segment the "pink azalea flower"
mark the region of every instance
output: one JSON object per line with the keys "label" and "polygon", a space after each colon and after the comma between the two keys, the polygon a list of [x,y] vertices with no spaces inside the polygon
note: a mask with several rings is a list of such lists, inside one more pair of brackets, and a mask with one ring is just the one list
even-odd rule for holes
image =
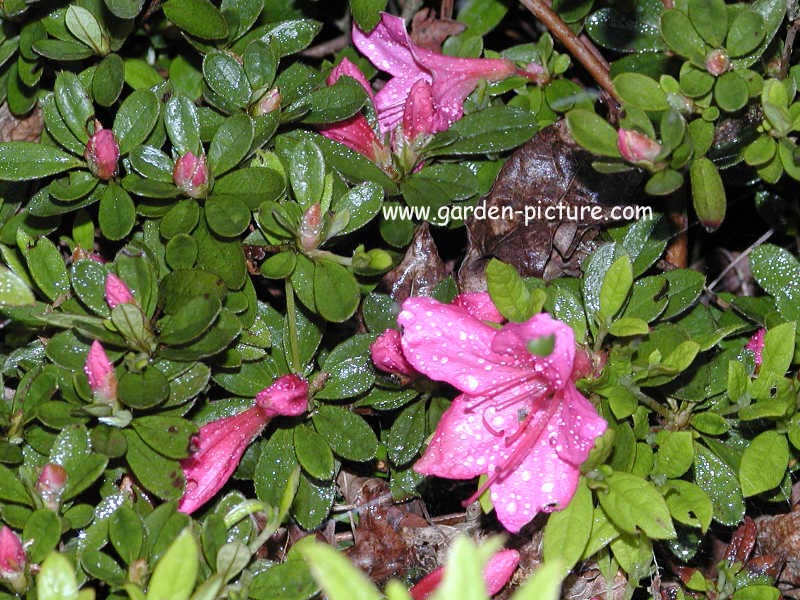
{"label": "pink azalea flower", "polygon": [[306,411],[308,399],[308,383],[295,375],[287,375],[278,379],[256,396],[254,406],[234,416],[217,419],[201,427],[195,439],[195,449],[190,457],[181,461],[186,481],[186,488],[178,507],[179,511],[190,514],[209,500],[222,488],[237,467],[246,448],[263,430],[272,418],[279,416],[297,416]]}
{"label": "pink azalea flower", "polygon": [[496,82],[518,72],[513,62],[502,59],[472,59],[447,56],[420,47],[414,44],[407,32],[402,18],[382,13],[381,21],[368,35],[353,25],[352,38],[357,48],[377,67],[393,76],[375,96],[375,104],[382,133],[392,132],[403,117],[407,101],[415,84],[421,80],[429,84],[432,102],[432,126],[429,132],[434,133],[448,129],[452,124],[463,116],[463,102],[482,79]]}
{"label": "pink azalea flower", "polygon": [[[497,594],[507,583],[516,569],[520,558],[518,551],[511,549],[507,549],[498,552],[490,558],[483,570],[483,576],[489,597]],[[444,577],[444,567],[439,567],[430,573],[414,585],[409,591],[413,600],[425,600],[435,592]]]}
{"label": "pink azalea flower", "polygon": [[114,371],[113,365],[108,358],[100,342],[95,340],[90,347],[84,367],[84,371],[88,379],[90,387],[97,401],[106,404],[115,404],[117,396],[117,380]]}
{"label": "pink azalea flower", "polygon": [[764,345],[764,337],[766,332],[765,328],[761,328],[755,332],[746,345],[745,348],[753,352],[755,359],[756,366],[760,366],[762,361],[762,353]]}
{"label": "pink azalea flower", "polygon": [[[469,479],[488,473],[487,481],[468,502],[472,501],[489,488],[499,521],[510,531],[517,532],[539,512],[563,509],[573,496],[579,478],[579,468],[606,426],[589,401],[580,394],[572,381],[576,349],[572,328],[546,314],[538,314],[524,323],[508,323],[498,330],[476,318],[461,306],[445,305],[429,298],[409,298],[404,303],[397,322],[403,327],[402,348],[404,357],[418,371],[435,380],[445,381],[462,391],[442,417],[430,445],[414,467],[419,473],[455,479]],[[535,356],[526,349],[530,339],[554,336],[554,350],[547,356]]]}
{"label": "pink azalea flower", "polygon": [[135,303],[134,298],[130,290],[124,282],[116,274],[110,273],[106,276],[105,285],[105,296],[108,306],[112,309],[120,304]]}

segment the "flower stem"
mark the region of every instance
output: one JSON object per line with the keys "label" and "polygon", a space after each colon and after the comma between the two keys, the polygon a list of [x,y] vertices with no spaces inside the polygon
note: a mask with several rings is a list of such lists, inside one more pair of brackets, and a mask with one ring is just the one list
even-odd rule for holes
{"label": "flower stem", "polygon": [[288,277],[285,281],[285,290],[290,353],[290,370],[294,373],[301,373],[301,371],[297,325],[297,316],[294,291],[290,280]]}
{"label": "flower stem", "polygon": [[597,57],[581,39],[575,35],[558,15],[547,4],[544,0],[521,0],[521,2],[538,20],[542,22],[553,35],[560,40],[569,51],[587,70],[597,83],[601,87],[619,102],[619,98],[610,79],[607,66],[601,61]]}

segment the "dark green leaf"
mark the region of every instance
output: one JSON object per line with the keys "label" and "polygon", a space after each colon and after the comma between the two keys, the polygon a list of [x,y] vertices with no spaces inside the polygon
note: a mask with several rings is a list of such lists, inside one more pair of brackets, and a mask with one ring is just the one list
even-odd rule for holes
{"label": "dark green leaf", "polygon": [[163,6],[164,15],[178,27],[191,35],[204,39],[214,40],[226,38],[229,34],[228,25],[220,11],[208,0],[168,0]]}
{"label": "dark green leaf", "polygon": [[717,169],[709,159],[702,157],[692,161],[690,168],[690,177],[694,207],[697,214],[706,230],[713,231],[720,226],[725,216],[726,208],[726,194],[721,178]]}
{"label": "dark green leaf", "polygon": [[620,157],[620,153],[617,147],[617,133],[611,125],[592,111],[581,109],[576,109],[566,113],[566,119],[571,135],[580,145],[594,153],[603,156]]}
{"label": "dark green leaf", "polygon": [[150,90],[136,90],[125,99],[117,112],[114,121],[113,130],[119,146],[121,154],[125,154],[146,141],[158,121],[160,110],[158,98]]}
{"label": "dark green leaf", "polygon": [[294,427],[294,448],[297,459],[305,472],[318,481],[330,481],[335,473],[335,461],[330,448],[324,438],[308,425]]}
{"label": "dark green leaf", "polygon": [[111,240],[120,240],[127,236],[133,228],[136,218],[136,208],[129,194],[118,184],[111,182],[106,188],[100,200],[98,218],[101,231],[105,237]]}
{"label": "dark green leaf", "polygon": [[360,294],[358,284],[353,274],[341,265],[327,260],[320,260],[315,265],[313,278],[314,302],[319,315],[329,321],[336,322],[344,322],[354,314],[360,299]]}
{"label": "dark green leaf", "polygon": [[124,84],[124,65],[123,61],[118,54],[112,53],[105,57],[98,65],[94,73],[92,81],[92,94],[96,102],[102,106],[110,106],[116,102],[122,91]]}
{"label": "dark green leaf", "polygon": [[[495,153],[510,149],[520,145],[532,137],[538,131],[538,123],[533,113],[516,107],[497,106],[466,115],[452,126],[448,132],[449,137],[454,133],[458,136],[454,142],[427,153],[427,156]],[[436,137],[430,144],[436,144]]]}
{"label": "dark green leaf", "polygon": [[[165,458],[153,450],[132,430],[126,428],[124,432],[127,438],[128,448],[126,455],[127,461],[138,480],[143,486],[158,497],[164,500],[178,499],[182,495],[185,482],[184,476],[179,462]],[[171,595],[164,598],[173,598]]]}
{"label": "dark green leaf", "polygon": [[26,142],[18,141],[0,143],[0,180],[15,181],[38,179],[63,172],[82,165],[82,161],[71,155],[55,147],[33,142]]}
{"label": "dark green leaf", "polygon": [[372,459],[377,451],[378,441],[373,431],[363,418],[343,408],[327,405],[320,405],[312,419],[317,432],[326,439],[332,450],[339,456],[347,460],[362,462]]}

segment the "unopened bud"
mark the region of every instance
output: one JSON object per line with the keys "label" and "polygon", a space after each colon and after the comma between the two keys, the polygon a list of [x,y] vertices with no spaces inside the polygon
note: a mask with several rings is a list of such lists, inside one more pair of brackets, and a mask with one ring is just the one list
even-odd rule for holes
{"label": "unopened bud", "polygon": [[618,133],[617,146],[623,158],[628,161],[634,163],[648,162],[650,163],[654,162],[662,150],[661,145],[647,136],[634,130],[619,129]]}
{"label": "unopened bud", "polygon": [[57,464],[51,463],[47,463],[43,468],[36,483],[35,487],[45,506],[51,510],[58,511],[60,505],[61,497],[65,488],[67,480],[67,473],[63,467]]}
{"label": "unopened bud", "polygon": [[320,244],[323,225],[321,205],[318,203],[313,203],[303,214],[298,232],[300,243],[303,250],[308,251],[316,249]]}
{"label": "unopened bud", "polygon": [[253,111],[256,116],[261,116],[272,112],[280,108],[282,99],[279,89],[277,87],[273,87],[264,94],[255,106]]}
{"label": "unopened bud", "polygon": [[204,155],[196,156],[193,152],[188,152],[177,159],[173,171],[173,180],[176,186],[190,197],[195,198],[203,198],[208,190],[209,174],[205,156]]}
{"label": "unopened bud", "polygon": [[112,178],[116,175],[120,153],[118,144],[113,133],[110,129],[104,129],[98,125],[98,129],[90,138],[88,142],[84,153],[84,157],[87,162],[89,169],[97,178],[104,180],[108,180]]}
{"label": "unopened bud", "polygon": [[25,573],[27,561],[25,552],[20,539],[15,532],[5,525],[0,530],[0,580],[6,583],[16,592],[22,594],[28,589],[28,583]]}
{"label": "unopened bud", "polygon": [[707,55],[705,63],[706,69],[709,73],[715,76],[719,76],[727,71],[731,68],[731,63],[727,53],[724,49],[714,49]]}

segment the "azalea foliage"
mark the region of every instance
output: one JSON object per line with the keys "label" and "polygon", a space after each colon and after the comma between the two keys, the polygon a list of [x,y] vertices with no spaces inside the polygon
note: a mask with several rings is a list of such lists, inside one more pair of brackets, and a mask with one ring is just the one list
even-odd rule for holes
{"label": "azalea foliage", "polygon": [[[554,1],[540,23],[522,4],[489,0],[459,2],[453,21],[411,11],[409,2],[308,3],[254,0],[79,0],[46,4],[7,0],[0,4],[0,93],[10,124],[0,144],[0,316],[0,599],[255,599],[365,598],[556,599],[586,569],[620,598],[650,593],[773,600],[788,580],[747,551],[730,551],[716,569],[695,569],[718,541],[756,535],[751,516],[787,512],[800,445],[797,325],[800,320],[800,263],[797,258],[800,103],[800,70],[791,58],[800,15],[795,1],[767,0],[730,4],[720,0]],[[557,127],[586,172],[643,181],[637,196],[617,203],[653,206],[650,218],[610,223],[558,223],[535,243],[563,258],[555,273],[533,265],[521,247],[506,262],[481,254],[478,280],[456,269],[475,248],[468,212],[496,187],[514,188],[521,175],[503,168],[513,151],[538,152],[537,133]],[[378,519],[395,537],[429,525],[411,509],[420,498],[433,513],[480,507],[477,524],[431,560],[372,581],[347,559],[361,552],[359,526]],[[349,487],[362,478],[385,485],[387,494],[362,506]],[[517,209],[540,202],[580,205],[568,181],[565,198],[511,197]],[[733,263],[719,268],[711,262],[718,249]],[[566,155],[545,155],[558,169]]]}

